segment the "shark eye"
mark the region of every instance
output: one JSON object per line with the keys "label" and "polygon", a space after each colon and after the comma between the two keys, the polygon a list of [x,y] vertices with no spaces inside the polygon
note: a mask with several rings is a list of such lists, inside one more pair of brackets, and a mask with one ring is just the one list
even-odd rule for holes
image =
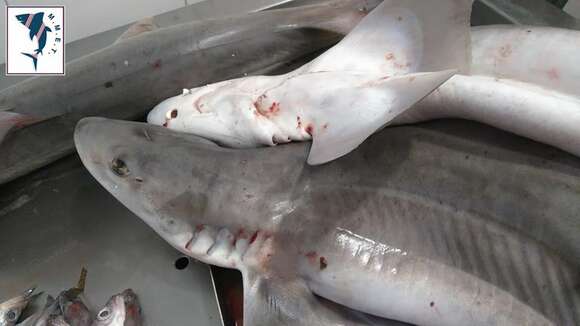
{"label": "shark eye", "polygon": [[123,160],[116,158],[112,160],[111,165],[111,169],[116,175],[120,177],[124,177],[129,176],[130,172],[126,164]]}
{"label": "shark eye", "polygon": [[167,111],[166,115],[166,119],[173,119],[177,118],[178,114],[178,110],[176,109],[174,109],[170,111]]}
{"label": "shark eye", "polygon": [[17,318],[17,314],[16,311],[12,310],[11,310],[7,312],[6,316],[8,321],[13,322],[15,322]]}
{"label": "shark eye", "polygon": [[97,318],[102,321],[107,319],[109,318],[111,314],[109,309],[108,307],[105,307],[97,314]]}

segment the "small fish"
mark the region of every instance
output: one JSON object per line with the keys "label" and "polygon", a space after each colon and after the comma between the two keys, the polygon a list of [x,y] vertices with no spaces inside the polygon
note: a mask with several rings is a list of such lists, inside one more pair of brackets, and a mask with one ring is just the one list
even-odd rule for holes
{"label": "small fish", "polygon": [[61,292],[56,299],[49,295],[45,305],[42,310],[29,317],[17,326],[90,326],[92,321],[91,313],[82,300],[82,296],[85,286],[87,272],[85,268],[82,268],[79,280],[76,286]]}
{"label": "small fish", "polygon": [[21,323],[17,326],[48,326],[49,319],[54,315],[60,315],[60,311],[58,301],[58,300],[48,294],[45,305],[42,310],[32,315],[26,319]]}
{"label": "small fish", "polygon": [[20,295],[4,302],[0,304],[0,326],[11,326],[15,325],[19,318],[22,312],[26,307],[30,301],[34,296],[33,294],[36,288],[32,287],[24,292]]}
{"label": "small fish", "polygon": [[32,53],[21,53],[24,55],[30,57],[33,61],[34,67],[36,71],[37,65],[38,55],[41,54],[46,44],[47,37],[47,33],[52,31],[49,27],[44,24],[43,20],[44,16],[44,12],[40,12],[33,14],[25,14],[17,15],[16,18],[25,26],[30,30],[29,35],[31,40],[36,37],[38,44],[38,48]]}
{"label": "small fish", "polygon": [[131,289],[127,289],[121,293],[123,297],[125,305],[126,317],[124,324],[124,326],[141,326],[143,323],[143,318],[140,304],[137,295]]}
{"label": "small fish", "polygon": [[90,311],[87,307],[83,299],[83,295],[84,291],[87,272],[85,268],[82,268],[80,277],[77,286],[62,292],[57,299],[63,318],[70,326],[86,326],[91,324],[92,320],[92,315]]}
{"label": "small fish", "polygon": [[138,326],[142,325],[141,309],[136,294],[130,289],[125,289],[122,293],[112,296],[106,304],[97,314],[91,326]]}

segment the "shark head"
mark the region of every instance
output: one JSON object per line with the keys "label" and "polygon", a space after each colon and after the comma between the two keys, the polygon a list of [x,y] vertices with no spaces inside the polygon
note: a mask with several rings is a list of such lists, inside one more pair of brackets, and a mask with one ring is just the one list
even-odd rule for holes
{"label": "shark head", "polygon": [[[189,134],[177,132],[161,127],[140,123],[91,118],[85,118],[78,123],[74,137],[77,150],[83,163],[93,176],[115,197],[143,220],[175,248],[194,257],[186,249],[188,243],[200,228],[207,227],[218,230],[224,228],[236,234],[240,229],[253,230],[271,227],[272,218],[292,209],[283,203],[290,203],[286,189],[299,175],[306,153],[306,147],[301,152],[304,156],[296,155],[295,145],[288,145],[289,149],[280,149],[280,155],[273,156],[262,150],[245,150],[225,149],[208,140]],[[283,164],[290,164],[288,168],[280,169]]]}
{"label": "shark head", "polygon": [[147,119],[148,123],[169,128],[175,130],[187,132],[209,139],[219,144],[235,148],[248,148],[260,145],[275,145],[273,135],[275,131],[275,125],[262,118],[255,105],[255,98],[259,97],[250,90],[246,90],[244,84],[260,82],[260,77],[247,77],[249,78],[222,82],[188,90],[184,89],[182,94],[167,99],[156,106],[148,115]]}

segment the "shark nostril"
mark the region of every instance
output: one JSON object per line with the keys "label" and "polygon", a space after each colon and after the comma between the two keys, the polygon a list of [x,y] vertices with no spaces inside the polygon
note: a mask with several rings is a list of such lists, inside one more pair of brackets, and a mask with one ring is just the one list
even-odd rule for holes
{"label": "shark nostril", "polygon": [[111,165],[111,169],[117,176],[124,177],[129,176],[130,172],[126,164],[123,160],[116,158],[112,160]]}

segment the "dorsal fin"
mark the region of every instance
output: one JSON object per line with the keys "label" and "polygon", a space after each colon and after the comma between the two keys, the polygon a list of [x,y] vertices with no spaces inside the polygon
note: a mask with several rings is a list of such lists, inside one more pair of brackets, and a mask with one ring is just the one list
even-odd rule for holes
{"label": "dorsal fin", "polygon": [[346,71],[354,73],[370,73],[382,76],[402,75],[413,72],[434,71],[456,69],[465,73],[468,69],[470,58],[470,41],[469,26],[472,0],[409,0],[403,1],[385,0],[366,17],[338,44],[304,67],[309,72],[329,71]]}
{"label": "dorsal fin", "polygon": [[154,22],[152,17],[147,17],[138,21],[132,25],[119,37],[115,43],[118,43],[130,38],[149,32],[153,31],[159,28]]}

